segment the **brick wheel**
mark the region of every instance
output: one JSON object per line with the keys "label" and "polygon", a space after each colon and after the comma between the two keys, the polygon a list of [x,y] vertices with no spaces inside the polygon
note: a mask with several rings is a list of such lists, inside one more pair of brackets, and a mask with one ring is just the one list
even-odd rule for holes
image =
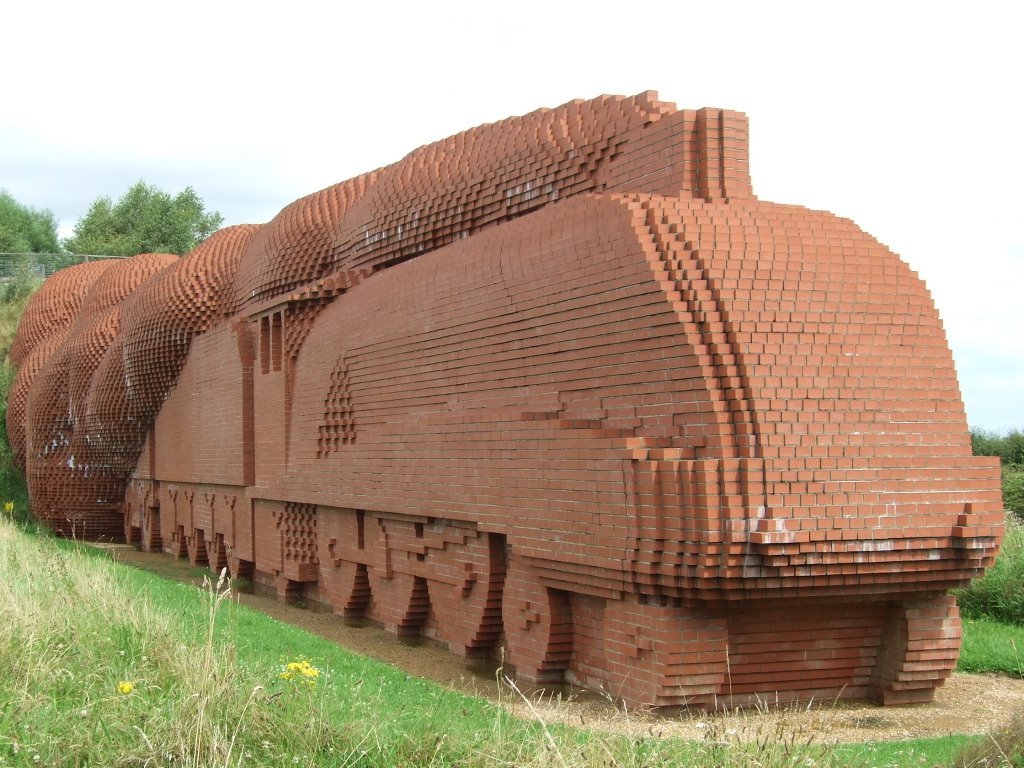
{"label": "brick wheel", "polygon": [[142,533],[138,515],[130,506],[126,505],[123,514],[124,538],[126,544],[140,546],[141,538]]}
{"label": "brick wheel", "polygon": [[227,565],[229,574],[232,579],[250,579],[253,577],[254,565],[252,561],[243,559],[237,555],[231,547],[227,547]]}
{"label": "brick wheel", "polygon": [[162,550],[162,538],[159,526],[159,518],[150,512],[143,515],[141,534],[141,549],[148,552],[158,552]]}
{"label": "brick wheel", "polygon": [[321,557],[320,564],[320,581],[329,603],[336,614],[349,619],[357,619],[365,615],[370,596],[370,589],[367,565],[342,559],[327,562]]}
{"label": "brick wheel", "polygon": [[360,515],[355,510],[322,508],[316,516],[316,533],[320,583],[328,601],[335,613],[349,619],[356,619],[364,616],[370,597],[368,571],[366,563],[367,552],[361,548]]}
{"label": "brick wheel", "polygon": [[213,573],[219,575],[223,569],[229,566],[228,560],[227,547],[223,534],[219,533],[213,533],[211,538],[205,539],[205,544],[208,562],[208,566]]}
{"label": "brick wheel", "polygon": [[483,656],[499,639],[502,627],[502,592],[505,574],[503,540],[483,533],[468,536],[464,546],[450,545],[444,549],[431,551],[427,560],[427,584],[434,621],[433,636],[445,642],[453,652],[471,658]]}
{"label": "brick wheel", "polygon": [[366,612],[367,618],[382,625],[386,630],[400,637],[417,636],[429,613],[430,605],[425,579],[412,573],[412,565],[409,561],[407,552],[395,549],[385,532],[383,521],[378,519],[367,526],[372,540],[368,542],[370,563],[367,569],[370,592],[370,597]]}
{"label": "brick wheel", "polygon": [[695,616],[678,607],[642,604],[634,595],[606,602],[603,621],[604,668],[602,686],[615,698],[656,707],[715,706],[719,692],[726,686],[728,634],[725,618],[707,615]]}
{"label": "brick wheel", "polygon": [[503,603],[503,620],[505,635],[506,663],[514,668],[517,677],[530,682],[554,682],[562,680],[570,658],[572,647],[572,625],[568,594],[548,587],[541,583],[534,571],[521,557],[513,555],[508,562]]}
{"label": "brick wheel", "polygon": [[408,573],[394,572],[388,573],[385,569],[371,566],[368,570],[370,589],[370,598],[366,613],[369,619],[380,624],[388,631],[400,637],[416,636],[429,613],[430,606],[425,580]]}
{"label": "brick wheel", "polygon": [[190,536],[186,537],[187,558],[192,566],[205,566],[209,564],[204,531],[197,529],[193,529]]}
{"label": "brick wheel", "polygon": [[935,690],[952,672],[955,666],[962,636],[962,624],[955,598],[949,594],[890,605],[879,652],[868,688],[868,698],[883,705],[901,705],[931,702],[934,698]]}

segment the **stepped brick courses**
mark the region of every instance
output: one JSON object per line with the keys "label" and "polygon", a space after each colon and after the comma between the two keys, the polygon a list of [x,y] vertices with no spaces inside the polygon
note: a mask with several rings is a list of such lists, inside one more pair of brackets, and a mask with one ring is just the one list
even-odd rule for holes
{"label": "stepped brick courses", "polygon": [[1002,535],[998,467],[972,455],[952,359],[928,292],[904,263],[850,222],[822,212],[758,201],[750,191],[746,117],[723,109],[679,110],[649,94],[579,101],[473,129],[415,151],[401,161],[300,199],[267,224],[223,229],[185,258],[143,255],[118,265],[85,265],[58,273],[29,304],[14,351],[20,365],[7,418],[17,456],[25,456],[34,512],[61,533],[126,539],[273,586],[283,596],[325,601],[344,617],[372,619],[399,635],[427,635],[470,659],[499,653],[527,680],[576,682],[640,704],[717,706],[757,700],[868,696],[885,703],[926,701],[954,666],[961,630],[954,600],[945,595],[990,565]]}

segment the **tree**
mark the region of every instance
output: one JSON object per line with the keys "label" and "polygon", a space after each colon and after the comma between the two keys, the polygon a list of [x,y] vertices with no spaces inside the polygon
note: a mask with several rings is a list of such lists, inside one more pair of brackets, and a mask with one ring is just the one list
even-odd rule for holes
{"label": "tree", "polygon": [[978,428],[972,428],[971,433],[972,448],[974,455],[989,456],[999,456],[1003,464],[1020,468],[1024,468],[1024,432],[1018,429],[1011,429],[1004,435],[999,433]]}
{"label": "tree", "polygon": [[64,241],[64,245],[69,251],[80,254],[119,256],[130,256],[141,253],[171,253],[183,255],[194,248],[222,225],[223,217],[217,212],[206,213],[202,200],[192,187],[187,187],[173,198],[167,193],[141,180],[135,184],[113,205],[109,197],[101,196],[92,203],[87,214],[75,224],[73,236]]}
{"label": "tree", "polygon": [[56,254],[61,250],[57,232],[57,223],[53,213],[48,210],[38,211],[19,203],[5,190],[0,190],[0,253],[37,253]]}

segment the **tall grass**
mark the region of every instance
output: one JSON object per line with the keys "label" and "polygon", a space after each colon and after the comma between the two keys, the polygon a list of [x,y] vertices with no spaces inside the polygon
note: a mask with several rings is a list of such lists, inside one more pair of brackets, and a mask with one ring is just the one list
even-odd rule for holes
{"label": "tall grass", "polygon": [[1024,768],[1024,712],[1017,714],[1007,727],[998,729],[961,750],[954,759],[954,765],[969,768]]}
{"label": "tall grass", "polygon": [[[396,670],[314,643],[293,629],[247,611],[232,602],[223,582],[202,592],[121,567],[72,543],[31,536],[0,520],[0,667],[5,674],[0,690],[0,758],[22,765],[147,765],[158,766],[459,764],[494,747],[492,725],[502,723],[503,749],[519,744],[514,756],[532,760],[529,745],[538,743],[525,724],[496,716],[495,708],[458,697],[422,681],[408,681]],[[288,662],[304,662],[319,674],[288,677]]]}
{"label": "tall grass", "polygon": [[648,734],[614,735],[547,722],[508,684],[505,703],[518,702],[526,717],[520,719],[492,702],[471,698],[362,657],[234,603],[224,582],[201,590],[118,565],[87,547],[30,534],[0,519],[0,712],[0,765],[137,766],[566,766],[573,768],[664,766],[761,766],[777,768],[817,765],[896,765],[907,750],[933,764],[967,739],[926,740],[899,747],[834,747],[808,731],[797,737],[782,728],[787,714],[771,719],[753,712],[747,724],[727,731],[710,717],[699,740],[661,739]]}
{"label": "tall grass", "polygon": [[205,591],[183,625],[181,615],[160,607],[136,590],[107,561],[50,540],[30,537],[6,522],[0,525],[0,665],[5,675],[0,690],[0,756],[24,765],[144,765],[206,766],[242,764],[246,751],[259,750],[266,763],[319,749],[331,733],[326,719],[311,716],[319,706],[317,692],[278,678],[273,668],[243,675],[231,644],[214,641],[214,629],[230,622],[221,618],[229,593],[222,582]]}
{"label": "tall grass", "polygon": [[976,619],[988,618],[1004,623],[1024,626],[1024,523],[1014,514],[1008,514],[1006,534],[1001,550],[994,564],[983,577],[972,582],[970,586],[956,592],[962,614],[967,618]]}

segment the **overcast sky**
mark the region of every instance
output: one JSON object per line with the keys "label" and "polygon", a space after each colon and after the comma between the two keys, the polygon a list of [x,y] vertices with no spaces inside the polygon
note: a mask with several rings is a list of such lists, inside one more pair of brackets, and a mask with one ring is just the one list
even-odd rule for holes
{"label": "overcast sky", "polygon": [[763,200],[804,205],[849,217],[900,255],[927,281],[946,325],[971,424],[997,430],[1024,426],[1024,274],[1021,19],[1012,2],[935,3],[639,2],[367,2],[358,6],[340,2],[68,2],[6,3],[1,15],[0,184],[22,203],[55,211],[65,235],[99,194],[117,198],[139,178],[173,193],[190,184],[229,224],[266,222],[295,198],[399,159],[413,149],[472,126],[605,93],[631,95],[651,88],[681,108],[726,107],[750,116],[753,190]]}

